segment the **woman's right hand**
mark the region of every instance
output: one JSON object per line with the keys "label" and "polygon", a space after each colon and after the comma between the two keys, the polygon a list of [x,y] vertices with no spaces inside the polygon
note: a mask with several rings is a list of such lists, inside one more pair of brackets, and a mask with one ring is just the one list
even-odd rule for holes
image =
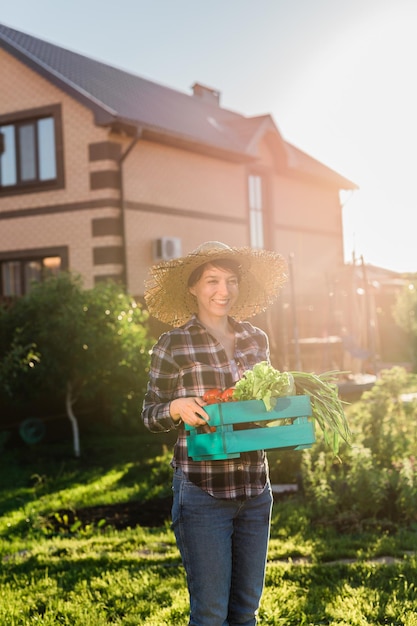
{"label": "woman's right hand", "polygon": [[185,423],[194,427],[201,426],[209,421],[209,416],[203,408],[206,404],[200,397],[186,397],[184,398],[178,398],[170,402],[170,414],[173,420],[177,422],[181,419]]}

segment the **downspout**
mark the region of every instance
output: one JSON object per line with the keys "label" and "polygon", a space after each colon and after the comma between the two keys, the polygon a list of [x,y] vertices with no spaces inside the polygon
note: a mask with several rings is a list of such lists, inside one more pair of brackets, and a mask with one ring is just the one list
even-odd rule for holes
{"label": "downspout", "polygon": [[123,164],[125,160],[140,139],[142,134],[140,129],[137,129],[133,139],[123,154],[118,159],[120,187],[120,212],[121,222],[122,244],[123,263],[122,282],[126,292],[128,288],[127,280],[128,282],[127,259],[127,247],[125,209],[124,180],[123,182]]}

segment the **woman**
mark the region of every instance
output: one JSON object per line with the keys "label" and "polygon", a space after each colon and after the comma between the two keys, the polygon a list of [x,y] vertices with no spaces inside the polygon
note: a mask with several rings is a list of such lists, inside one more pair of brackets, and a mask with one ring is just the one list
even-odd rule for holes
{"label": "woman", "polygon": [[268,338],[262,330],[243,320],[265,309],[276,297],[279,288],[285,279],[285,265],[282,257],[275,253],[247,248],[232,248],[219,242],[205,242],[188,256],[153,266],[145,297],[150,313],[160,320],[176,327],[161,336],[152,351],[150,375],[142,416],[145,425],[153,432],[179,430],[171,465],[174,469],[172,523],[186,573],[190,600],[190,626],[254,626],[263,588],[272,502],[265,451],[241,453],[241,458],[211,461],[194,461],[188,456],[184,423],[197,427],[204,425],[209,419],[203,399],[204,392],[214,388],[225,389],[233,386],[243,373],[260,361],[269,361]]}

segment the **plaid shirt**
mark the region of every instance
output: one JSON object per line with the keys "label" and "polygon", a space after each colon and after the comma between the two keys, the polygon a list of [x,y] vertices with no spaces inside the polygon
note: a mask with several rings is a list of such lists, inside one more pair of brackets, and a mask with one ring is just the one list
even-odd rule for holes
{"label": "plaid shirt", "polygon": [[191,396],[202,396],[206,390],[213,388],[223,389],[232,386],[246,369],[251,369],[258,361],[269,360],[269,348],[266,334],[248,322],[239,323],[230,318],[230,322],[235,330],[235,355],[234,362],[229,360],[224,349],[199,321],[194,315],[186,324],[161,335],[152,352],[149,382],[143,405],[142,418],[146,427],[153,432],[165,432],[178,428],[178,435],[171,464],[174,468],[180,467],[190,480],[214,497],[226,499],[245,499],[258,495],[263,491],[268,473],[267,459],[264,451],[245,452],[238,459],[205,461],[193,461],[187,454],[186,434],[182,422],[174,422],[170,415],[170,402],[177,398]]}

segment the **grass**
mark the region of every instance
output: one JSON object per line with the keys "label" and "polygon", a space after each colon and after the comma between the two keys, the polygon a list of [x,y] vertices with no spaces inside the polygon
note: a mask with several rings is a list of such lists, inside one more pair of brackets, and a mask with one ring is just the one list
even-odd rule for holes
{"label": "grass", "polygon": [[[43,625],[100,626],[107,624],[129,626],[183,626],[187,625],[188,605],[185,577],[169,522],[158,528],[136,526],[118,531],[104,523],[54,531],[46,522],[48,516],[62,509],[154,498],[170,493],[169,438],[142,433],[133,437],[83,438],[83,456],[81,460],[72,459],[70,447],[58,445],[18,449],[2,454],[0,481],[0,625],[7,626]],[[313,527],[301,500],[293,496],[274,504],[274,510],[265,589],[259,616],[259,624],[288,626],[351,625],[417,626],[416,528],[396,528],[371,527],[365,532],[342,533],[331,527],[323,528]],[[381,556],[394,558],[388,565],[375,560]]]}

